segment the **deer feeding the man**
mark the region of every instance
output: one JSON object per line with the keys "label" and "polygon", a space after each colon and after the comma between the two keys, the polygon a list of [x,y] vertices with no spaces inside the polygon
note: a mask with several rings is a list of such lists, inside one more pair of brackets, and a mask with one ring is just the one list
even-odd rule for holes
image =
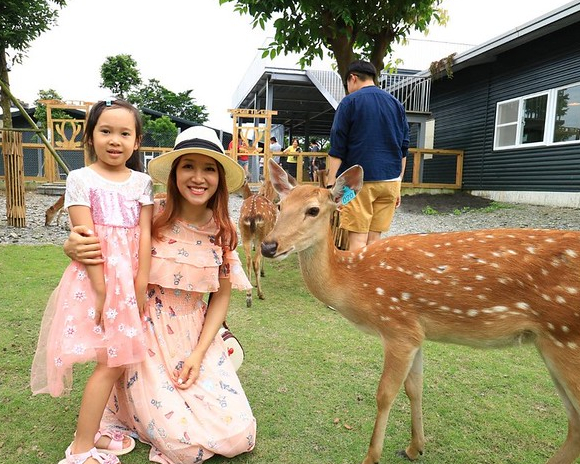
{"label": "deer feeding the man", "polygon": [[536,346],[548,369],[566,409],[568,420],[568,433],[562,445],[549,460],[548,464],[572,464],[580,454],[580,231],[517,229],[500,229],[444,233],[391,236],[356,251],[341,251],[335,248],[330,227],[330,218],[345,194],[358,193],[362,185],[362,168],[355,166],[344,172],[331,190],[305,185],[292,187],[284,170],[270,161],[270,178],[281,199],[278,221],[262,245],[262,255],[271,258],[282,258],[297,252],[303,278],[310,292],[323,303],[331,306],[360,329],[378,336],[384,347],[384,366],[377,392],[377,414],[370,445],[362,464],[377,464],[381,456],[389,412],[397,394],[403,384],[411,406],[411,440],[403,454],[413,461],[423,454],[425,443],[421,405],[423,378],[421,345],[426,340],[453,343],[482,348],[502,347],[530,343]]}

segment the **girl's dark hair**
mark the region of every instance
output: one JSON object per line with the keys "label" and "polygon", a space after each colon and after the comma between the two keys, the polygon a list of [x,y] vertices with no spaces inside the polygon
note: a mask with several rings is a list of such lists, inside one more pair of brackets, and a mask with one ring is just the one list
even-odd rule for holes
{"label": "girl's dark hair", "polygon": [[[140,112],[130,103],[124,100],[119,99],[100,101],[94,104],[90,110],[83,138],[83,142],[86,149],[91,160],[96,160],[96,155],[93,144],[93,133],[100,117],[103,112],[109,109],[122,108],[132,112],[135,120],[135,131],[136,139],[140,144],[143,133],[143,127]],[[126,167],[136,171],[143,171],[143,167],[140,154],[139,149],[135,149],[131,156],[126,162]]]}
{"label": "girl's dark hair", "polygon": [[[216,162],[218,170],[219,178],[217,189],[215,193],[208,202],[208,207],[213,211],[213,218],[217,226],[218,230],[216,237],[216,245],[233,250],[237,248],[237,232],[235,226],[230,218],[228,209],[229,195],[226,182],[225,172],[221,163]],[[178,189],[176,179],[176,173],[179,157],[173,162],[167,183],[167,192],[164,209],[153,221],[151,236],[159,240],[162,239],[163,230],[170,226],[177,218],[183,199]]]}

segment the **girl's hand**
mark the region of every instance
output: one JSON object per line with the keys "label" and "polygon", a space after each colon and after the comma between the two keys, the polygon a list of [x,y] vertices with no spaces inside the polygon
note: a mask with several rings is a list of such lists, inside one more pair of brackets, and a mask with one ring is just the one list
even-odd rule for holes
{"label": "girl's hand", "polygon": [[174,382],[176,387],[180,389],[187,389],[196,382],[199,377],[201,364],[201,360],[195,354],[191,354],[184,362],[181,371],[175,369],[172,376]]}
{"label": "girl's hand", "polygon": [[104,280],[103,283],[103,287],[93,282],[93,287],[95,291],[95,326],[102,326],[102,314],[104,309],[106,298],[106,290],[104,286]]}
{"label": "girl's hand", "polygon": [[147,299],[146,292],[147,294],[147,279],[137,276],[135,283],[135,292],[140,318],[144,317],[145,311],[145,307]]}

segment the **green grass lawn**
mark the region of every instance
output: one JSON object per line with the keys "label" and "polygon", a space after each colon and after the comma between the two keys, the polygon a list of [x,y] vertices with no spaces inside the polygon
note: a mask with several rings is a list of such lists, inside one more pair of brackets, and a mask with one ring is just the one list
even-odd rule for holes
{"label": "green grass lawn", "polygon": [[[366,453],[375,418],[375,392],[382,367],[382,352],[379,340],[358,331],[338,314],[313,298],[303,285],[295,255],[281,262],[266,261],[266,276],[263,280],[266,301],[255,299],[252,308],[245,307],[245,292],[234,293],[228,320],[230,328],[243,344],[247,356],[239,374],[258,422],[257,445],[253,453],[232,459],[214,457],[209,463],[288,464],[359,464]],[[532,346],[503,350],[487,351],[427,343],[425,347],[424,415],[427,444],[421,462],[442,464],[493,463],[533,464],[545,462],[565,438],[567,423],[563,408],[546,370]],[[55,399],[46,395],[32,396],[29,387],[29,372],[44,307],[51,291],[57,284],[68,261],[58,246],[0,246],[0,350],[2,358],[0,365],[0,448],[4,462],[22,464],[57,463],[72,439],[81,394],[90,366],[82,366],[76,371],[74,392],[70,397]],[[381,463],[406,462],[394,456],[396,451],[405,447],[410,439],[410,420],[408,400],[402,391],[391,412]],[[139,443],[135,451],[121,460],[125,464],[148,463],[148,447]]]}

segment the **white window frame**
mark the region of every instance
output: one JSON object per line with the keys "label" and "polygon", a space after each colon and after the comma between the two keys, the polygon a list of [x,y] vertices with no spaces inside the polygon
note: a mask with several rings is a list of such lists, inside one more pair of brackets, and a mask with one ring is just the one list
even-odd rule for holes
{"label": "white window frame", "polygon": [[[580,81],[555,88],[502,101],[496,103],[496,111],[494,131],[494,145],[493,149],[498,151],[512,149],[523,149],[541,146],[554,146],[574,144],[580,143],[580,140],[576,140],[556,142],[553,141],[556,115],[557,94],[560,90],[578,86],[580,86]],[[543,95],[547,95],[546,110],[546,118],[544,128],[544,136],[543,141],[531,143],[521,143],[522,133],[525,124],[524,111],[524,101],[530,99],[538,97]],[[512,145],[498,146],[499,134],[499,129],[515,124],[513,122],[501,124],[499,122],[500,106],[514,102],[518,102],[518,118],[516,122],[515,144]]]}

